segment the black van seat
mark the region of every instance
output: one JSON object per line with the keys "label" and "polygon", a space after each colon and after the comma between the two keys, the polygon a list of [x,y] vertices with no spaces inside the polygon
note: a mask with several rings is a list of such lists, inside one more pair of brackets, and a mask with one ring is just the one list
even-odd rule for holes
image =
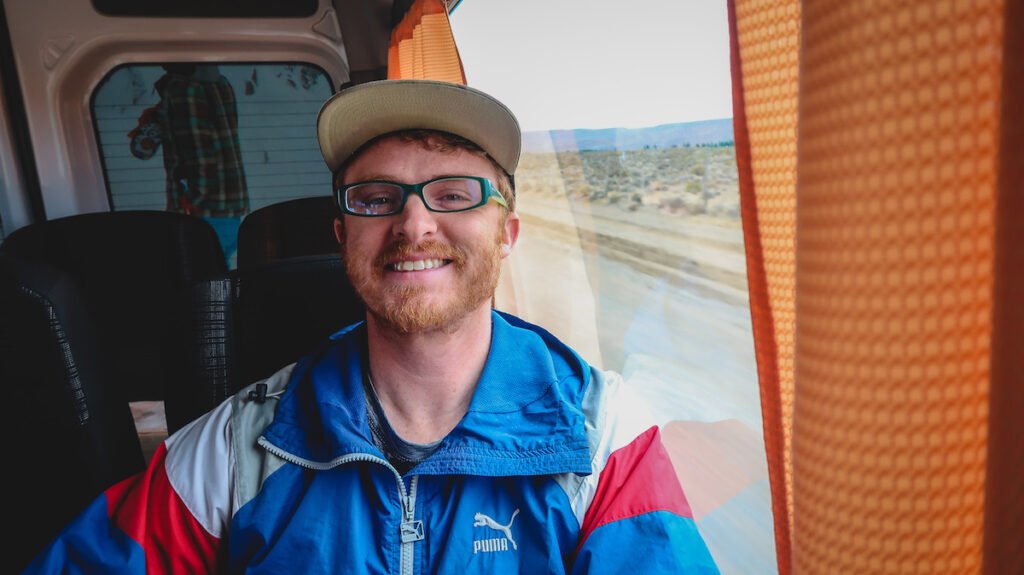
{"label": "black van seat", "polygon": [[[181,305],[184,295],[195,281],[226,272],[224,256],[213,228],[202,219],[175,213],[152,211],[124,211],[84,214],[34,224],[13,232],[0,247],[0,252],[20,259],[48,264],[69,275],[91,307],[98,335],[118,357],[110,375],[130,401],[165,399],[166,389],[177,384],[177,368],[186,347],[182,340]],[[166,405],[167,412],[172,412],[174,406]]]}
{"label": "black van seat", "polygon": [[88,307],[71,277],[49,266],[0,256],[0,383],[6,391],[4,426],[10,472],[6,508],[17,533],[15,545],[9,545],[0,572],[19,572],[57,533],[107,487],[143,469],[144,461],[127,401],[115,386],[106,385],[112,380],[111,357],[98,336]]}
{"label": "black van seat", "polygon": [[331,196],[322,196],[291,200],[267,206],[252,212],[243,221],[239,229],[237,262],[240,269],[248,268],[279,259],[301,256],[338,253],[338,245],[333,232],[333,222],[339,213]]}
{"label": "black van seat", "polygon": [[178,388],[174,404],[188,406],[179,413],[184,419],[172,419],[171,410],[167,412],[169,429],[175,429],[208,410],[246,385],[265,378],[311,351],[331,334],[345,326],[364,319],[364,306],[350,285],[340,255],[332,254],[283,259],[246,269],[240,268],[221,277],[200,282],[193,288],[189,305],[192,336],[187,339],[195,344],[183,365],[189,372],[182,380],[193,382],[195,386]]}

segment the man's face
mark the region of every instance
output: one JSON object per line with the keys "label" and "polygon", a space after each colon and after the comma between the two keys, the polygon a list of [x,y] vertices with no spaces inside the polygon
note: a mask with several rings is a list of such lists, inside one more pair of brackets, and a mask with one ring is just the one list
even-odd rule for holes
{"label": "man's face", "polygon": [[[494,202],[469,211],[454,213],[438,213],[427,210],[419,196],[409,196],[402,213],[390,216],[370,217],[343,216],[345,222],[335,221],[335,227],[351,282],[377,321],[402,333],[410,333],[437,330],[453,331],[469,313],[487,306],[497,284],[501,260],[509,254],[518,234],[518,215],[510,214]],[[427,149],[419,142],[386,137],[364,151],[347,167],[344,183],[372,180],[384,180],[413,184],[444,176],[481,176],[497,182],[495,168],[487,159],[462,150],[441,153]]]}

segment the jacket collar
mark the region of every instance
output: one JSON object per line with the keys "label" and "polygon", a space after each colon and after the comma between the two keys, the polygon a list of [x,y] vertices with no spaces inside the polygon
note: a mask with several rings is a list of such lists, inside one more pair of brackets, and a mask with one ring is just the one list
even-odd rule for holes
{"label": "jacket collar", "polygon": [[[492,338],[488,357],[465,417],[443,441],[437,451],[410,472],[417,474],[460,474],[494,476],[538,475],[572,472],[590,474],[590,457],[581,402],[590,378],[590,368],[575,352],[542,329],[510,315],[492,311]],[[373,444],[367,422],[366,405],[362,384],[366,341],[365,323],[358,323],[334,335],[330,343],[298,363],[264,438],[275,446],[304,460],[326,463],[355,453],[383,457]]]}

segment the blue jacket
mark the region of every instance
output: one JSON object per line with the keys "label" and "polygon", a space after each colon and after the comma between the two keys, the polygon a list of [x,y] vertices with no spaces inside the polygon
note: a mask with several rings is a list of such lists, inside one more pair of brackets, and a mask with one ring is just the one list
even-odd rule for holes
{"label": "blue jacket", "polygon": [[511,316],[494,312],[491,349],[466,416],[431,456],[400,477],[374,445],[367,422],[362,371],[366,337],[364,323],[335,334],[330,344],[267,380],[269,400],[261,403],[248,398],[249,388],[166,440],[147,471],[110,488],[31,565],[28,572],[59,572],[65,567],[111,572],[396,573],[718,573],[698,531],[655,426],[644,431],[613,410],[621,379],[592,369],[573,351],[544,330]]}

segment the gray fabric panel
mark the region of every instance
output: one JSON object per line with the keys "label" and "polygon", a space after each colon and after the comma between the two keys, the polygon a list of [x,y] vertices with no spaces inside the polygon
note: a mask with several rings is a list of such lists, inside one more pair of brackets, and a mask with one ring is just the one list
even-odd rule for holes
{"label": "gray fabric panel", "polygon": [[[286,462],[270,453],[256,444],[258,439],[266,428],[272,422],[278,401],[269,395],[284,392],[295,364],[291,364],[264,381],[252,384],[242,389],[233,397],[232,440],[236,459],[234,500],[235,504],[232,514],[257,495],[264,481]],[[267,384],[268,399],[262,404],[248,398],[248,394],[259,383]]]}

